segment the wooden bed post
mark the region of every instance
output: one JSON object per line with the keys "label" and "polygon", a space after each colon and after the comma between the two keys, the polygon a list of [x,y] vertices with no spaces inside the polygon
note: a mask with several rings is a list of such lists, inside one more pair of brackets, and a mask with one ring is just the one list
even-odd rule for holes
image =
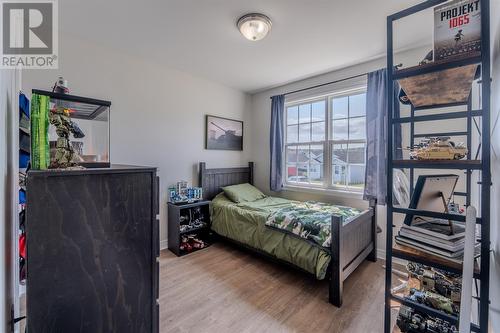
{"label": "wooden bed post", "polygon": [[373,215],[371,219],[372,223],[372,235],[373,249],[368,256],[367,259],[373,262],[377,262],[377,228],[378,230],[377,221],[377,200],[375,199],[370,199],[369,204],[369,205],[372,210]]}
{"label": "wooden bed post", "polygon": [[343,219],[341,216],[332,215],[331,224],[331,243],[330,247],[331,251],[331,261],[330,269],[331,267],[329,286],[329,302],[338,307],[342,306],[343,276],[343,270],[344,266],[341,254],[341,250],[343,247],[343,237],[342,233]]}
{"label": "wooden bed post", "polygon": [[254,169],[254,162],[249,162],[248,164],[249,170],[249,174],[248,176],[249,180],[249,184],[253,185],[254,179],[253,181]]}
{"label": "wooden bed post", "polygon": [[206,167],[206,163],[204,162],[200,162],[199,165],[199,173],[198,186],[202,188],[203,190],[203,198],[207,197],[206,196],[205,189],[205,183],[204,185],[205,180],[204,178]]}

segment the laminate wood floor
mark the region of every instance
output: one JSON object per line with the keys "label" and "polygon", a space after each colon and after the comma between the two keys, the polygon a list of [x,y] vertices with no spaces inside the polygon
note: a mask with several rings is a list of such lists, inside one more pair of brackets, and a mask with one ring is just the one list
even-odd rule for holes
{"label": "laminate wood floor", "polygon": [[229,245],[217,243],[207,249],[179,258],[167,250],[162,252],[160,258],[160,332],[333,332],[383,332],[384,292],[384,277],[383,260],[376,263],[365,261],[347,280],[344,285],[344,303],[340,309],[328,303],[328,285],[326,281],[319,281],[305,274],[269,261]]}

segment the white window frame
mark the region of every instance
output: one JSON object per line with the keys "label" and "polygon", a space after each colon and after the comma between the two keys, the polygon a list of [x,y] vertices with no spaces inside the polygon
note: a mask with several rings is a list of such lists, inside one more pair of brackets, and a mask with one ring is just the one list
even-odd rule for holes
{"label": "white window frame", "polygon": [[[366,148],[367,139],[341,140],[333,140],[331,131],[332,119],[332,100],[335,98],[365,93],[367,89],[366,85],[358,85],[350,89],[347,89],[305,98],[288,102],[285,101],[284,134],[285,137],[283,150],[284,154],[282,169],[284,177],[284,188],[287,190],[292,190],[316,193],[328,192],[340,194],[341,193],[348,195],[353,194],[353,197],[359,197],[363,191],[365,187],[343,186],[338,186],[333,184],[332,174],[334,166],[331,159],[331,155],[334,144],[364,143]],[[324,142],[293,143],[287,144],[287,113],[288,108],[307,103],[312,103],[325,100],[325,138]],[[324,181],[322,185],[311,184],[295,182],[288,182],[287,157],[287,146],[308,146],[310,145],[323,145],[324,156],[323,161],[323,171]],[[366,167],[366,159],[364,164]]]}

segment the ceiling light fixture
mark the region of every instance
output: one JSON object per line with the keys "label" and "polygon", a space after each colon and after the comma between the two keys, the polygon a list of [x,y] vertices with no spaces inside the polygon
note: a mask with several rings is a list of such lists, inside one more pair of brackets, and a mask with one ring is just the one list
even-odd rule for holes
{"label": "ceiling light fixture", "polygon": [[265,15],[257,13],[251,13],[243,16],[238,19],[237,26],[242,35],[249,40],[253,41],[257,41],[263,39],[268,34],[271,29],[272,23],[269,17]]}

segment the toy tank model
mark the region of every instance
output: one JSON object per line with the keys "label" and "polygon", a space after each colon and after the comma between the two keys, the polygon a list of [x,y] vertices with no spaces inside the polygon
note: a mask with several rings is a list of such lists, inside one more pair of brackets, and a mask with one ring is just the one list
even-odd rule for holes
{"label": "toy tank model", "polygon": [[410,291],[410,295],[406,297],[406,298],[421,304],[424,304],[435,309],[443,311],[449,314],[459,314],[459,307],[451,301],[452,300],[439,294],[427,291],[420,291],[413,288]]}
{"label": "toy tank model", "polygon": [[436,318],[414,311],[413,309],[406,306],[402,305],[398,314],[396,325],[397,325],[403,333],[459,333],[456,327],[445,321],[438,318]]}
{"label": "toy tank model", "polygon": [[423,291],[429,291],[443,296],[450,299],[454,303],[460,304],[462,281],[460,274],[455,274],[415,263],[409,262],[406,267],[409,273],[411,278],[416,278],[419,282],[419,288]]}
{"label": "toy tank model", "polygon": [[458,160],[463,158],[467,155],[468,151],[464,144],[462,143],[455,144],[453,141],[449,141],[450,137],[429,137],[424,140],[415,148],[410,152],[410,158],[420,160]]}

